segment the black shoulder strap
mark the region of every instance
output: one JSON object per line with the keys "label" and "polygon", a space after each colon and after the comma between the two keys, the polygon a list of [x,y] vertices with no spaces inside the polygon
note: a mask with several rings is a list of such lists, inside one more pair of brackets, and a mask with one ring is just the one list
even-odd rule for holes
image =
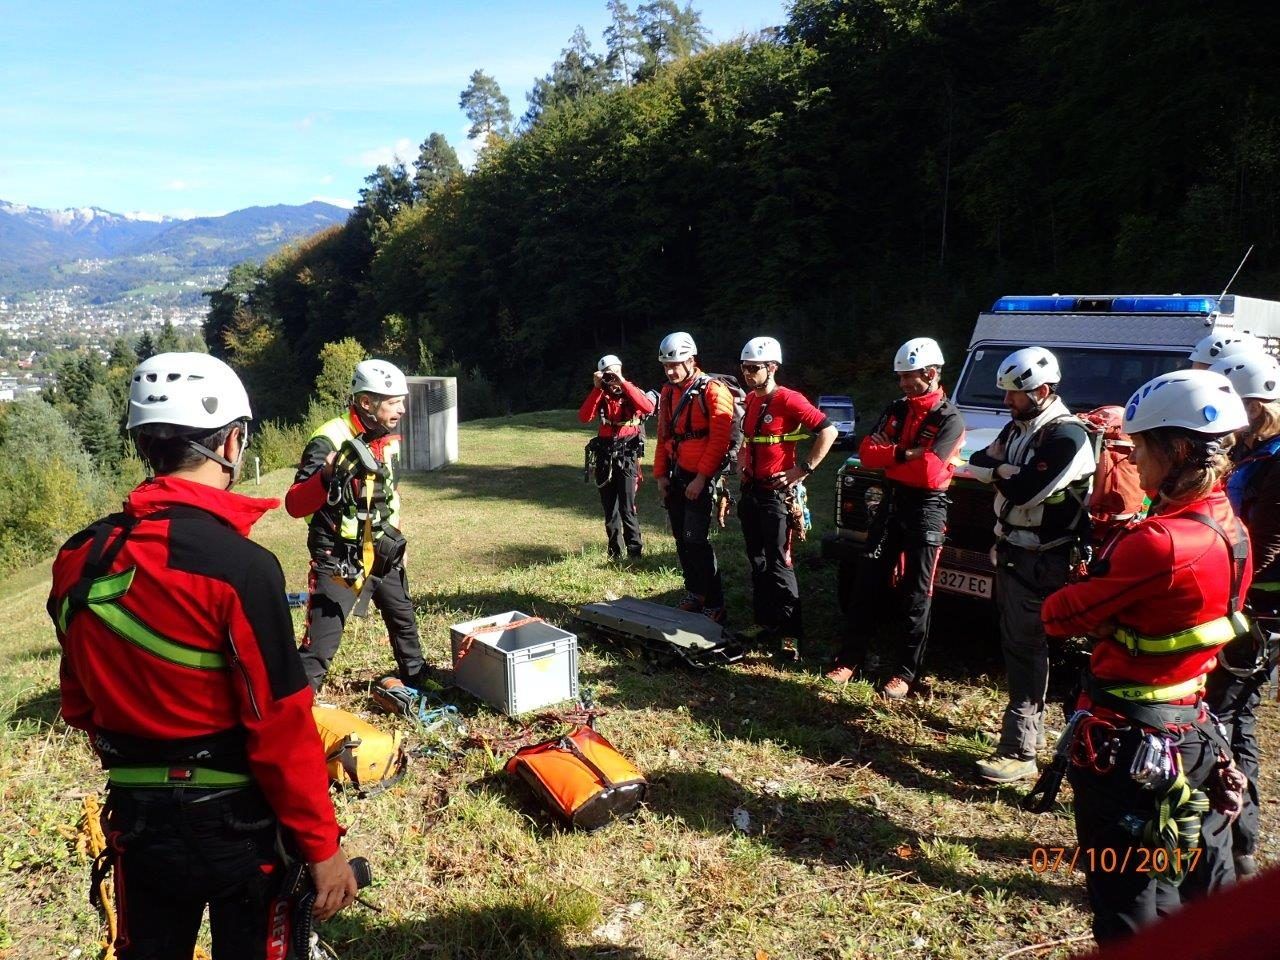
{"label": "black shoulder strap", "polygon": [[1213,517],[1207,514],[1198,512],[1187,512],[1181,516],[1207,526],[1221,538],[1227,546],[1232,559],[1232,580],[1228,611],[1228,616],[1241,610],[1240,596],[1245,567],[1249,554],[1249,544],[1246,536],[1234,540]]}
{"label": "black shoulder strap", "polygon": [[681,413],[686,409],[696,393],[700,394],[705,388],[707,378],[705,374],[699,374],[684,392],[671,414],[669,421],[670,432],[673,437],[677,435],[676,426]]}
{"label": "black shoulder strap", "polygon": [[[71,607],[71,613],[86,606],[89,591],[94,581],[105,574],[114,562],[137,523],[137,518],[124,512],[106,516],[94,525],[92,545],[87,556],[79,578],[68,591],[67,598]],[[112,534],[119,530],[118,534],[111,540]]]}

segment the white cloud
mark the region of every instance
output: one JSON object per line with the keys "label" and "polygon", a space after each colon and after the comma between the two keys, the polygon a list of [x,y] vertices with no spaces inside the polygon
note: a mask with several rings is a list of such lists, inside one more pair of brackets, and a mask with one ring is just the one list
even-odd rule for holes
{"label": "white cloud", "polygon": [[470,170],[474,168],[478,153],[481,139],[472,140],[467,138],[467,133],[471,127],[469,123],[459,127],[457,141],[451,144],[454,148],[460,162],[465,169]]}
{"label": "white cloud", "polygon": [[181,179],[175,179],[167,182],[165,189],[172,191],[186,191],[191,185],[189,182]]}
{"label": "white cloud", "polygon": [[398,159],[408,165],[417,157],[417,150],[413,141],[406,137],[397,139],[394,145],[388,146],[381,146],[361,152],[356,158],[348,160],[347,163],[367,170],[375,168],[380,165],[391,165]]}
{"label": "white cloud", "polygon": [[355,206],[355,202],[348,198],[339,198],[323,196],[314,196],[309,199],[314,202],[321,202],[340,207],[344,209],[351,209]]}
{"label": "white cloud", "polygon": [[325,175],[320,178],[319,181],[320,184],[325,185],[331,184],[334,180],[333,175]]}

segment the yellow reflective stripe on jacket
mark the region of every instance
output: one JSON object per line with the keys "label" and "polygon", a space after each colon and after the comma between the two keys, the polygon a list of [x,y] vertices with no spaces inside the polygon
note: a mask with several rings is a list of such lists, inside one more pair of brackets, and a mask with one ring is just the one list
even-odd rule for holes
{"label": "yellow reflective stripe on jacket", "polygon": [[[194,767],[177,764],[170,766],[143,766],[111,767],[108,772],[108,780],[112,785],[130,787],[170,787],[178,785],[208,788],[230,788],[250,785],[253,781],[249,775],[201,767]],[[172,774],[187,774],[177,776]]]}
{"label": "yellow reflective stripe on jacket", "polygon": [[[385,521],[381,520],[373,527],[373,536],[375,540],[381,536],[382,522],[400,528],[400,502],[396,485],[398,481],[394,468],[400,453],[399,439],[390,439],[383,449],[383,462],[389,473],[387,480],[378,482],[379,499],[385,500],[389,511]],[[326,422],[314,431],[307,443],[322,436],[338,451],[349,441],[357,437],[346,414]],[[343,541],[359,544],[364,537],[358,504],[344,502],[338,534]],[[309,523],[314,523],[319,513],[331,508],[323,508],[309,518]]]}
{"label": "yellow reflective stripe on jacket", "polygon": [[[219,670],[226,668],[226,658],[220,653],[185,645],[157,633],[118,603],[114,602],[125,595],[133,579],[135,567],[124,572],[95,579],[90,586],[87,596],[87,609],[120,637],[151,654],[174,664],[196,669]],[[65,596],[60,607],[58,618],[60,629],[65,632],[71,611],[71,599]]]}
{"label": "yellow reflective stripe on jacket", "polygon": [[768,435],[750,436],[746,438],[748,443],[767,444],[775,444],[785,442],[797,442],[802,440],[809,439],[812,435],[804,431],[800,431],[781,435]]}
{"label": "yellow reflective stripe on jacket", "polygon": [[1221,646],[1249,631],[1250,625],[1243,613],[1238,612],[1179,632],[1159,637],[1151,637],[1139,634],[1125,627],[1117,628],[1113,638],[1132,654],[1143,655],[1157,655],[1178,653]]}
{"label": "yellow reflective stripe on jacket", "polygon": [[1200,692],[1203,688],[1204,677],[1200,676],[1185,682],[1164,687],[1149,685],[1133,685],[1101,686],[1105,692],[1125,701],[1148,703],[1159,703],[1180,700]]}

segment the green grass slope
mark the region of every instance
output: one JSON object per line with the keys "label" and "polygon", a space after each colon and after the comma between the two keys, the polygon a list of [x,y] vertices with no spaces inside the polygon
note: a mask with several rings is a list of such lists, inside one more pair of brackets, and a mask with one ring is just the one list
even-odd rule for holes
{"label": "green grass slope", "polygon": [[[1073,844],[1069,811],[1036,818],[1017,809],[1017,791],[976,786],[969,775],[997,722],[1003,694],[970,668],[945,668],[931,698],[886,706],[861,682],[839,691],[821,680],[821,659],[783,668],[760,652],[735,667],[696,672],[588,644],[582,651],[581,680],[607,712],[598,727],[652,779],[650,801],[636,818],[589,835],[560,830],[501,769],[507,750],[455,747],[414,761],[401,785],[372,799],[336,794],[340,819],[350,827],[349,851],[368,855],[374,866],[377,915],[356,906],[324,926],[323,935],[343,958],[632,958],[992,958],[1038,943],[1046,947],[1020,956],[1063,957],[1082,947],[1089,925],[1079,876],[1030,869],[1032,848]],[[406,480],[403,494],[410,583],[430,662],[448,667],[448,624],[516,608],[564,624],[579,603],[625,593],[668,601],[680,596],[680,580],[651,477],[640,492],[648,553],[627,569],[606,563],[596,490],[581,480],[581,448],[587,437],[568,412],[465,424],[457,466]],[[82,799],[104,782],[83,738],[57,718],[57,644],[44,616],[47,565],[12,579],[0,595],[0,730],[0,957],[97,957],[100,922],[85,902],[87,864],[73,841]],[[815,531],[799,552],[800,578],[814,647],[825,648],[835,629],[834,569],[817,561],[838,455],[812,481]],[[350,628],[324,696],[353,711],[368,712],[367,681],[392,666],[384,632],[376,616]],[[292,590],[306,586],[305,527],[280,510],[263,520],[254,535],[281,557]],[[716,541],[736,625],[749,626],[749,597],[739,529],[733,520]],[[470,732],[491,745],[519,733],[523,726],[456,694]],[[945,665],[975,639],[962,613],[943,614],[933,643]],[[282,496],[291,476],[282,470],[243,490],[251,495]]]}

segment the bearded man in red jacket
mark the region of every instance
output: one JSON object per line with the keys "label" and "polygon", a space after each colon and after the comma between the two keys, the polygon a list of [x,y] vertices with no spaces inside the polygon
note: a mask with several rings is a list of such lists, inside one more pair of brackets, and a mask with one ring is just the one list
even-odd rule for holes
{"label": "bearded man in red jacket", "polygon": [[873,526],[876,537],[867,557],[860,560],[845,642],[827,678],[841,685],[851,679],[866,652],[865,630],[884,624],[899,634],[891,675],[880,691],[888,699],[904,699],[920,680],[928,637],[934,576],[945,533],[949,488],[966,429],[960,411],[948,400],[940,382],[944,357],[936,340],[916,337],[904,343],[895,356],[894,367],[903,396],[889,404],[870,435],[863,439],[858,451],[863,467],[884,470],[884,498]]}

